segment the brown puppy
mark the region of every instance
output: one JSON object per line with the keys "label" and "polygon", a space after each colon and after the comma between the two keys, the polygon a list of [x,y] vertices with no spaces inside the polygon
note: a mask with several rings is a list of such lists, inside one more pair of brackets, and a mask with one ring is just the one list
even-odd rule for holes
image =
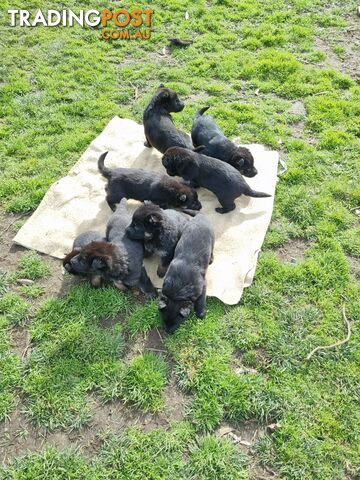
{"label": "brown puppy", "polygon": [[196,190],[165,175],[156,172],[140,169],[124,168],[110,169],[104,166],[104,161],[108,152],[104,152],[99,158],[98,163],[99,172],[109,181],[106,187],[106,199],[110,208],[114,211],[118,202],[123,198],[129,198],[141,201],[149,200],[163,208],[173,207],[196,210],[200,210],[202,206],[198,199]]}
{"label": "brown puppy", "polygon": [[236,207],[234,200],[242,195],[261,198],[262,197],[271,197],[269,194],[252,190],[238,171],[230,165],[217,159],[210,157],[179,147],[174,147],[167,150],[167,151],[161,160],[169,175],[179,175],[193,187],[203,187],[211,191],[217,196],[222,208],[216,208],[216,211],[223,214],[234,210]]}
{"label": "brown puppy", "polygon": [[160,85],[157,91],[144,111],[143,118],[144,130],[146,139],[145,146],[149,147],[153,147],[163,153],[169,148],[173,146],[179,146],[192,149],[193,147],[191,139],[189,135],[175,127],[170,112],[179,112],[183,110],[184,104],[178,97],[175,91],[164,87],[164,85]]}
{"label": "brown puppy", "polygon": [[80,255],[81,250],[92,242],[105,240],[104,236],[98,232],[92,231],[87,231],[77,236],[73,243],[73,248],[71,252],[64,257],[63,261],[63,265],[66,271],[71,274],[87,278],[89,279],[92,285],[96,287],[101,285],[102,281],[101,275],[93,274],[91,262],[88,258],[85,258]]}

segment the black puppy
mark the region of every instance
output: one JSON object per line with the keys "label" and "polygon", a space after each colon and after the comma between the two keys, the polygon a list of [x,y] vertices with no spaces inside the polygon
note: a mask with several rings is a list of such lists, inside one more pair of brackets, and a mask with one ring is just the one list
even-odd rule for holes
{"label": "black puppy", "polygon": [[92,242],[95,241],[101,241],[105,240],[104,236],[98,232],[92,231],[87,231],[77,236],[73,243],[73,248],[71,252],[64,257],[63,262],[63,266],[68,273],[89,278],[92,285],[97,287],[101,285],[101,276],[92,273],[92,267],[90,259],[80,255],[81,250]]}
{"label": "black puppy", "polygon": [[193,187],[203,187],[213,192],[217,197],[222,207],[214,209],[220,213],[226,213],[236,208],[234,201],[239,196],[244,195],[252,197],[271,197],[269,194],[252,190],[238,171],[230,165],[217,159],[179,147],[169,148],[162,158],[162,162],[169,175],[179,175]]}
{"label": "black puppy", "polygon": [[217,125],[212,117],[208,115],[204,116],[202,114],[211,107],[204,107],[197,112],[192,128],[191,134],[194,145],[198,147],[196,150],[208,156],[217,158],[231,165],[235,168],[242,174],[248,177],[253,177],[258,173],[254,165],[254,159],[250,151],[246,148],[238,146],[227,138],[222,131]]}
{"label": "black puppy", "polygon": [[89,274],[101,277],[107,283],[112,283],[121,290],[137,286],[145,293],[154,298],[157,294],[155,287],[152,284],[143,265],[144,250],[141,242],[132,240],[126,235],[126,227],[131,223],[131,218],[126,209],[126,200],[124,199],[118,207],[115,213],[111,216],[107,225],[106,236],[106,240],[98,241],[94,241],[84,246],[78,254],[80,260],[84,263],[91,265]]}
{"label": "black puppy", "polygon": [[128,236],[135,240],[142,240],[146,251],[151,254],[154,253],[160,256],[161,262],[157,270],[158,277],[163,277],[165,274],[170,263],[173,258],[175,248],[185,226],[191,218],[184,214],[171,209],[163,210],[158,206],[153,204],[148,204],[139,207],[134,213],[131,224],[126,231]]}
{"label": "black puppy", "polygon": [[167,331],[171,333],[178,327],[183,320],[187,318],[194,308],[197,318],[204,318],[206,314],[206,280],[205,278],[208,265],[212,263],[213,257],[213,250],[215,238],[213,229],[210,223],[204,215],[198,214],[194,219],[187,223],[180,238],[175,250],[174,257],[170,264],[164,279],[159,306],[160,315]]}
{"label": "black puppy", "polygon": [[99,172],[109,181],[105,189],[107,194],[106,199],[110,208],[114,211],[116,204],[120,202],[122,198],[130,198],[142,201],[149,200],[159,205],[164,208],[173,207],[188,208],[186,209],[200,210],[202,206],[198,199],[197,193],[194,189],[167,176],[156,172],[141,169],[123,168],[110,169],[104,166],[104,161],[108,152],[104,152],[99,158],[98,163]]}
{"label": "black puppy", "polygon": [[176,128],[171,117],[170,112],[179,112],[183,110],[184,104],[178,97],[175,91],[160,85],[157,91],[146,108],[143,115],[143,121],[146,140],[144,145],[148,147],[154,147],[162,153],[172,146],[178,146],[193,149],[193,147],[190,136],[184,132]]}

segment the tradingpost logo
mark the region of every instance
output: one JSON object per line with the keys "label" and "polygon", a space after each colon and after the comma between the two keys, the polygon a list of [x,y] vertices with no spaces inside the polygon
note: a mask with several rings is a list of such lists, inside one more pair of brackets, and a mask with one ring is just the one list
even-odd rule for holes
{"label": "tradingpost logo", "polygon": [[11,9],[7,11],[10,17],[10,26],[31,27],[43,26],[48,27],[71,27],[77,24],[83,27],[96,27],[101,24],[102,29],[101,34],[101,38],[105,40],[134,40],[138,39],[143,40],[149,40],[151,35],[152,16],[155,10],[147,9],[137,9],[129,10],[121,8],[121,9],[86,10],[80,10],[79,13],[75,13],[71,10],[51,10],[43,11],[39,9],[34,13],[27,10]]}

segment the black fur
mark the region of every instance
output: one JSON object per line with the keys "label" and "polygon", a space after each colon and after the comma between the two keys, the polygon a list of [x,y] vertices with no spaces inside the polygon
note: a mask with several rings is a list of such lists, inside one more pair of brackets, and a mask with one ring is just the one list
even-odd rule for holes
{"label": "black fur", "polygon": [[231,165],[239,171],[242,175],[249,177],[253,177],[258,173],[254,165],[254,159],[251,153],[247,148],[238,146],[227,138],[222,131],[217,125],[212,117],[208,115],[203,116],[203,113],[211,107],[204,107],[198,111],[194,120],[191,133],[193,144],[198,147],[198,151],[205,155],[219,159]]}
{"label": "black fur", "polygon": [[163,153],[169,148],[173,146],[180,146],[192,149],[193,147],[190,136],[184,132],[176,128],[171,117],[170,112],[179,112],[183,110],[184,104],[178,97],[175,91],[160,85],[157,91],[144,111],[143,118],[144,130],[146,139],[145,146],[149,147],[153,147]]}
{"label": "black fur", "polygon": [[197,193],[194,189],[184,184],[165,175],[156,172],[139,169],[125,168],[109,169],[103,163],[108,152],[104,152],[99,158],[98,163],[99,172],[109,181],[106,187],[106,199],[110,207],[114,212],[116,204],[120,202],[122,198],[129,198],[141,201],[149,200],[163,208],[174,207],[201,210],[201,204],[198,200]]}
{"label": "black fur", "polygon": [[198,214],[194,219],[187,223],[179,240],[174,253],[174,257],[169,266],[164,279],[159,306],[160,315],[167,331],[171,333],[189,316],[194,308],[197,318],[204,318],[206,314],[206,271],[213,258],[213,250],[215,238],[213,229],[210,223],[204,215]]}
{"label": "black fur", "polygon": [[171,209],[163,210],[158,206],[153,204],[148,204],[139,207],[134,213],[131,224],[126,231],[128,236],[133,239],[143,241],[145,249],[150,254],[154,253],[160,256],[161,263],[158,268],[157,273],[160,278],[164,276],[173,257],[175,248],[184,228],[190,219],[190,217],[184,214]]}
{"label": "black fur", "polygon": [[203,187],[213,192],[217,197],[222,207],[215,210],[220,213],[226,213],[236,208],[234,201],[237,197],[243,195],[260,198],[265,197],[271,197],[269,194],[252,190],[238,171],[230,165],[217,159],[179,147],[175,147],[168,150],[162,158],[162,162],[169,175],[179,175],[193,187]]}

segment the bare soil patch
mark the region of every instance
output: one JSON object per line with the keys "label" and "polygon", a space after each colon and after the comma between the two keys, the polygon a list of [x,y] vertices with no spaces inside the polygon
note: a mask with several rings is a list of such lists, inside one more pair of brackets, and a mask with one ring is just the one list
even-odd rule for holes
{"label": "bare soil patch", "polygon": [[[356,17],[355,8],[354,9],[354,14],[347,18],[349,25],[339,30],[334,28],[332,32],[327,31],[326,37],[316,37],[315,42],[315,46],[327,54],[326,64],[347,74],[359,82],[360,80],[360,33],[359,18]],[[339,56],[334,51],[334,47],[340,47],[344,49],[344,53]]]}
{"label": "bare soil patch", "polygon": [[294,239],[286,243],[275,252],[278,257],[282,262],[291,263],[296,263],[302,261],[304,258],[306,250],[310,247],[310,242],[302,239]]}

